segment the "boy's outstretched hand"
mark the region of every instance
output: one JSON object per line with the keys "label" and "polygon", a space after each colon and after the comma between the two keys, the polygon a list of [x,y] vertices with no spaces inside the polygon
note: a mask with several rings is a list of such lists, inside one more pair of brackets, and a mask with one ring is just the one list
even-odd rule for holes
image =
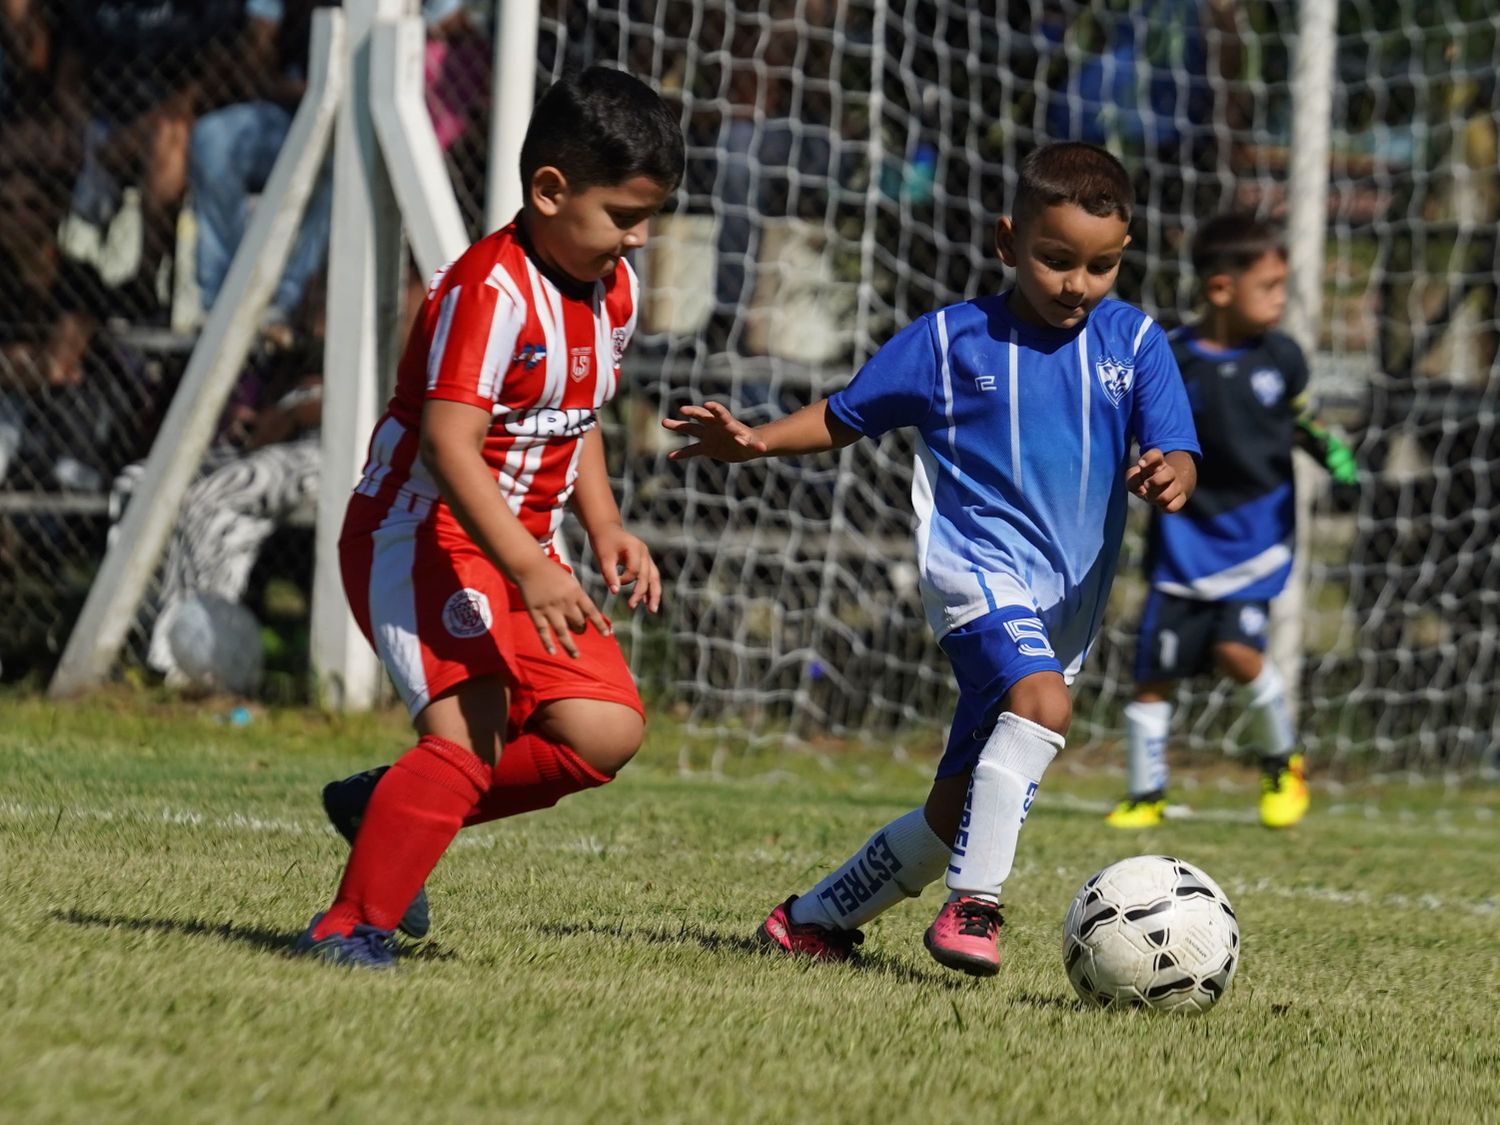
{"label": "boy's outstretched hand", "polygon": [[725,462],[742,462],[754,459],[766,452],[767,446],[754,429],[736,420],[727,408],[715,402],[708,402],[702,406],[686,405],[681,408],[682,419],[663,419],[662,424],[665,428],[686,437],[696,439],[694,443],[671,451],[668,458],[677,460],[704,457]]}
{"label": "boy's outstretched hand", "polygon": [[1190,454],[1180,451],[1164,454],[1158,449],[1151,449],[1143,453],[1135,464],[1127,470],[1126,483],[1129,491],[1164,512],[1170,513],[1178,511],[1186,504],[1196,485],[1196,466]]}

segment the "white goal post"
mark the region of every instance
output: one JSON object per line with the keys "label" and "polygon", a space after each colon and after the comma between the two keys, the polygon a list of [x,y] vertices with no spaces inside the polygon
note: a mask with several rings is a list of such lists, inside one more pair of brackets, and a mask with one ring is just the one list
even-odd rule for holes
{"label": "white goal post", "polygon": [[[1335,55],[1336,0],[1303,0],[1300,6],[1293,84],[1298,93],[1294,106],[1286,234],[1290,273],[1284,329],[1308,355],[1316,354],[1323,309],[1323,291]],[[1320,472],[1300,450],[1294,454],[1297,530],[1293,569],[1286,590],[1272,602],[1269,654],[1286,682],[1288,703],[1295,721],[1300,712],[1304,652],[1313,492],[1320,484]]]}

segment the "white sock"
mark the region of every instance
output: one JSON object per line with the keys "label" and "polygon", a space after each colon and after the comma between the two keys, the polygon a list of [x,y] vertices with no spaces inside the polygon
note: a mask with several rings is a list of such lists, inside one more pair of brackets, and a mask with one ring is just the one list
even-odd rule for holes
{"label": "white sock", "polygon": [[1133,701],[1123,709],[1127,724],[1128,766],[1128,794],[1133,798],[1164,790],[1168,779],[1166,751],[1173,708],[1168,701],[1148,702]]}
{"label": "white sock", "polygon": [[1254,734],[1265,753],[1272,758],[1286,758],[1294,751],[1295,737],[1282,679],[1274,665],[1266,660],[1260,674],[1245,686]]}
{"label": "white sock", "polygon": [[955,893],[997,900],[1013,865],[1018,835],[1044,771],[1064,744],[1063,736],[1010,712],[1002,713],[975,766],[964,811],[947,869],[947,886]]}
{"label": "white sock", "polygon": [[839,929],[856,929],[906,897],[914,897],[941,875],[949,858],[949,847],[931,829],[919,807],[878,830],[851,858],[793,903],[790,913],[793,923],[814,923]]}

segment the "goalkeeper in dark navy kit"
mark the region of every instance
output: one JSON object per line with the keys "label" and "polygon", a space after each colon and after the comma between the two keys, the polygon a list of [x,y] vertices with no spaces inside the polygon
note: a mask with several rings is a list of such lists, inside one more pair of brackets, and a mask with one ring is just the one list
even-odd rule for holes
{"label": "goalkeeper in dark navy kit", "polygon": [[1193,241],[1192,258],[1205,306],[1203,317],[1172,334],[1173,347],[1186,387],[1203,451],[1197,492],[1176,514],[1153,513],[1146,564],[1150,590],[1140,625],[1135,668],[1136,696],[1126,708],[1130,793],[1109,815],[1110,824],[1127,829],[1160,824],[1165,811],[1166,757],[1174,681],[1216,670],[1241,684],[1256,740],[1264,753],[1260,816],[1268,827],[1290,827],[1306,814],[1308,794],[1282,679],[1265,655],[1270,600],[1282,591],[1292,569],[1295,517],[1292,453],[1295,442],[1326,465],[1338,490],[1357,489],[1357,469],[1350,449],[1306,412],[1308,366],[1299,345],[1274,329],[1286,304],[1287,261],[1275,228],[1252,216],[1226,213],[1203,224]]}

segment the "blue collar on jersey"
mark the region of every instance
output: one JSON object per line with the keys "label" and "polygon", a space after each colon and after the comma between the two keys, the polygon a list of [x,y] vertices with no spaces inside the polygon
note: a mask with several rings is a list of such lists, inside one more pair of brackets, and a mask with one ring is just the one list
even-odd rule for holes
{"label": "blue collar on jersey", "polygon": [[1240,347],[1221,350],[1208,348],[1201,344],[1196,335],[1197,323],[1183,326],[1183,338],[1188,348],[1196,355],[1205,359],[1227,361],[1237,359],[1246,355],[1260,347],[1265,337],[1253,338]]}

